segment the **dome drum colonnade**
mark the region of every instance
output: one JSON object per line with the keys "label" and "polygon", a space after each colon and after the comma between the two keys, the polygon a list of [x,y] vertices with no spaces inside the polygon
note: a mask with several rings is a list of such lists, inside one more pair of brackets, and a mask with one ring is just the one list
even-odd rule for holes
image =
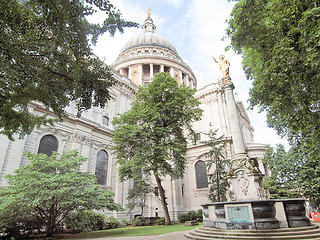
{"label": "dome drum colonnade", "polygon": [[135,84],[143,87],[147,86],[154,77],[155,74],[161,72],[167,72],[178,81],[179,84],[183,84],[192,88],[197,88],[197,83],[196,78],[190,67],[182,61],[175,47],[166,39],[162,36],[155,33],[155,26],[152,19],[148,16],[143,25],[143,33],[133,37],[128,41],[122,49],[116,61],[112,65],[116,71],[132,80]]}

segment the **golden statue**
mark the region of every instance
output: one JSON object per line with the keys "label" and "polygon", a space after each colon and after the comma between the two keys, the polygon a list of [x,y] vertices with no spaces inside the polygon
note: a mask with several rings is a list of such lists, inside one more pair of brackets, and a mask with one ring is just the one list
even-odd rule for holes
{"label": "golden statue", "polygon": [[229,70],[230,62],[227,60],[226,60],[224,55],[221,55],[219,56],[220,60],[218,61],[213,57],[212,57],[217,64],[218,62],[219,68],[220,68],[222,72],[223,78],[225,77],[229,77]]}
{"label": "golden statue", "polygon": [[147,13],[147,17],[150,18],[150,10],[152,9],[148,8]]}

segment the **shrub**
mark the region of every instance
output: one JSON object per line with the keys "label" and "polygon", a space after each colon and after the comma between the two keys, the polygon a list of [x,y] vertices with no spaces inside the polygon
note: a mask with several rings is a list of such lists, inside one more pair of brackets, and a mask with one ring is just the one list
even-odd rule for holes
{"label": "shrub", "polygon": [[186,222],[184,221],[189,221],[194,220],[203,221],[202,218],[202,211],[200,208],[197,212],[193,210],[186,212],[188,213],[179,214],[178,217],[179,221],[182,223]]}
{"label": "shrub", "polygon": [[131,224],[125,219],[121,219],[120,222],[120,226],[127,226]]}
{"label": "shrub", "polygon": [[197,219],[199,222],[203,222],[203,213],[202,209],[199,209],[197,212]]}
{"label": "shrub", "polygon": [[192,210],[187,213],[189,216],[190,220],[188,221],[193,220],[197,220],[197,212],[194,210]]}
{"label": "shrub", "polygon": [[183,214],[179,214],[178,217],[178,218],[181,223],[185,223],[183,222],[188,221],[189,217],[187,213],[181,213]]}
{"label": "shrub", "polygon": [[10,205],[4,208],[0,208],[0,239],[20,239],[21,235],[25,235],[40,232],[40,230],[43,226],[40,219],[35,215],[30,215],[30,208],[24,208],[18,205],[14,206],[15,205]]}
{"label": "shrub", "polygon": [[146,221],[144,217],[142,216],[137,216],[133,221],[132,226],[144,226],[146,225]]}
{"label": "shrub", "polygon": [[165,218],[160,218],[156,220],[154,224],[157,225],[165,225]]}
{"label": "shrub", "polygon": [[119,221],[113,217],[108,217],[107,219],[106,217],[105,224],[105,229],[111,229],[118,228],[120,225],[120,221]]}
{"label": "shrub", "polygon": [[71,215],[67,216],[65,220],[66,228],[71,230],[74,232],[83,232],[81,231],[87,232],[99,230],[101,230],[105,228],[105,221],[106,219],[104,214],[91,211],[87,210],[82,210],[84,211],[74,211]]}

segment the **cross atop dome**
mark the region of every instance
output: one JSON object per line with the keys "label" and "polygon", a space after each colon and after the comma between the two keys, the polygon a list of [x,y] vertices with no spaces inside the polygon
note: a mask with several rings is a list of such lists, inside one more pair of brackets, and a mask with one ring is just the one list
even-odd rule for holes
{"label": "cross atop dome", "polygon": [[152,9],[148,8],[147,13],[147,17],[142,27],[144,33],[145,32],[150,32],[154,33],[156,29],[156,27],[153,22],[153,21],[150,16],[150,10]]}

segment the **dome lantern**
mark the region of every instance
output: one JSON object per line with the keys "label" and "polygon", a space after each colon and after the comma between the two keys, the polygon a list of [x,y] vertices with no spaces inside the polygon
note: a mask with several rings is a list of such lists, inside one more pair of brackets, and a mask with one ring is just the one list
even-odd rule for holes
{"label": "dome lantern", "polygon": [[146,19],[142,27],[144,33],[145,32],[150,32],[154,33],[156,29],[156,27],[153,22],[153,21],[150,16],[150,9],[151,11],[150,7],[147,12],[148,14]]}

